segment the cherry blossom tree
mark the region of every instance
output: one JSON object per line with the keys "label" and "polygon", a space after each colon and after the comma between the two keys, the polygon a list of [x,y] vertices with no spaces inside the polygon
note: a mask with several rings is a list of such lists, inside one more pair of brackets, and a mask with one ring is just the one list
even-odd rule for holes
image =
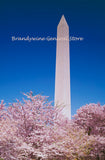
{"label": "cherry blossom tree", "polygon": [[84,129],[87,134],[89,135],[87,136],[93,137],[94,141],[94,145],[91,153],[95,158],[100,155],[103,154],[105,159],[105,105],[103,106],[102,106],[99,104],[88,104],[90,105],[86,104],[88,105],[81,107],[78,111],[77,109],[77,113],[78,114],[74,115],[74,123],[82,129]]}
{"label": "cherry blossom tree", "polygon": [[[47,101],[47,97],[39,95],[33,96],[31,91],[29,94],[25,94],[27,97],[27,99],[23,99],[23,103],[17,100],[17,102],[9,105],[9,107],[5,106],[1,100],[0,109],[0,157],[6,160],[40,160],[38,159],[45,160],[72,160],[76,159],[81,160],[92,160],[97,158],[97,152],[99,156],[99,154],[104,151],[105,143],[104,129],[101,127],[104,127],[104,118],[105,108],[98,105],[91,105],[80,108],[77,113],[71,121],[62,115],[63,107],[56,106],[52,106],[50,102]],[[96,108],[94,107],[99,107],[96,116],[91,112],[93,111],[91,107]],[[92,126],[91,122],[94,121],[95,126],[95,119],[97,123],[97,128]],[[98,122],[99,118],[101,122]],[[101,131],[98,129],[101,128]],[[89,131],[89,127],[91,128]],[[103,122],[103,124],[100,123]],[[94,132],[97,131],[97,133]]]}
{"label": "cherry blossom tree", "polygon": [[[55,125],[59,124],[60,118],[59,120],[61,108],[52,106],[51,103],[47,102],[46,97],[38,95],[32,97],[32,93],[26,95],[28,99],[27,100],[23,99],[23,103],[17,100],[17,102],[12,104],[7,108],[6,112],[4,112],[4,108],[3,101],[1,103],[0,135],[0,157],[1,157],[7,160],[14,159],[32,159],[30,158],[36,159],[40,158],[41,159],[46,159],[52,157],[51,153],[53,149],[53,155],[58,156],[63,156],[65,151],[66,150],[62,148],[62,152],[59,147],[54,147],[53,143],[55,143],[55,138],[53,135],[53,130],[55,126]],[[54,132],[55,135],[58,132]],[[61,134],[62,134],[63,137],[63,131]]]}

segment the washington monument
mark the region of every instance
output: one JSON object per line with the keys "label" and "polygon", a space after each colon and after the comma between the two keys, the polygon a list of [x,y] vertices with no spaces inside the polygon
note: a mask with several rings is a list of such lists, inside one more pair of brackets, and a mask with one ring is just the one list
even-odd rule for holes
{"label": "washington monument", "polygon": [[64,15],[62,16],[57,28],[57,39],[56,56],[56,65],[55,82],[55,105],[58,105],[65,106],[63,110],[63,115],[70,119],[71,119],[71,103],[70,86],[70,66],[69,45],[69,27],[65,19]]}

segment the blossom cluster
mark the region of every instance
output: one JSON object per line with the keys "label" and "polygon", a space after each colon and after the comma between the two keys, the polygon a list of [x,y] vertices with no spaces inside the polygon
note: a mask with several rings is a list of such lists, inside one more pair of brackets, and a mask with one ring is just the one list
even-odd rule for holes
{"label": "blossom cluster", "polygon": [[63,106],[54,106],[49,102],[47,101],[47,97],[39,95],[33,96],[31,91],[30,93],[26,94],[27,99],[23,99],[23,103],[18,100],[14,103],[7,107],[2,100],[0,106],[0,157],[4,160],[63,160],[72,160],[76,159],[81,160],[81,159],[88,160],[94,160],[101,156],[105,157],[105,107],[98,104],[91,104],[81,107],[77,112],[77,113],[72,120],[67,119],[62,113]]}

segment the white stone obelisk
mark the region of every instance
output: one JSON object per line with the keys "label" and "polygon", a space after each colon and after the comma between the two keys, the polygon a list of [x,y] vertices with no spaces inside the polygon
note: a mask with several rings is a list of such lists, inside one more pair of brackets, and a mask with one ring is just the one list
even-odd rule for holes
{"label": "white stone obelisk", "polygon": [[70,66],[69,45],[69,27],[65,19],[64,15],[63,15],[58,25],[57,30],[57,40],[56,57],[56,67],[55,84],[55,105],[58,105],[65,106],[63,110],[63,114],[70,119],[71,119],[71,103],[70,86]]}

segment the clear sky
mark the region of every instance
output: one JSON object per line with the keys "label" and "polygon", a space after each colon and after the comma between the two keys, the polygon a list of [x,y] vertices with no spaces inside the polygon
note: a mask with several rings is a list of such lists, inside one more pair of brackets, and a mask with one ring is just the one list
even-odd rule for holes
{"label": "clear sky", "polygon": [[21,99],[22,95],[22,92],[28,92],[31,90],[36,94],[40,94],[45,95],[50,97],[49,100],[54,100],[55,72],[56,45],[56,41],[36,41],[32,42],[18,41],[12,42],[11,38],[12,36],[19,37],[17,36],[24,37],[28,36],[41,37],[56,37],[57,31],[57,26],[63,13],[65,17],[69,26],[70,36],[84,37],[84,41],[76,41],[70,43],[70,55],[71,83],[71,97],[72,115],[76,113],[76,110],[83,105],[90,103],[95,103],[100,102],[102,105],[105,104],[105,1],[103,0],[47,0],[9,0],[1,1],[0,2],[0,100],[4,99],[6,103],[15,101],[16,98]]}

